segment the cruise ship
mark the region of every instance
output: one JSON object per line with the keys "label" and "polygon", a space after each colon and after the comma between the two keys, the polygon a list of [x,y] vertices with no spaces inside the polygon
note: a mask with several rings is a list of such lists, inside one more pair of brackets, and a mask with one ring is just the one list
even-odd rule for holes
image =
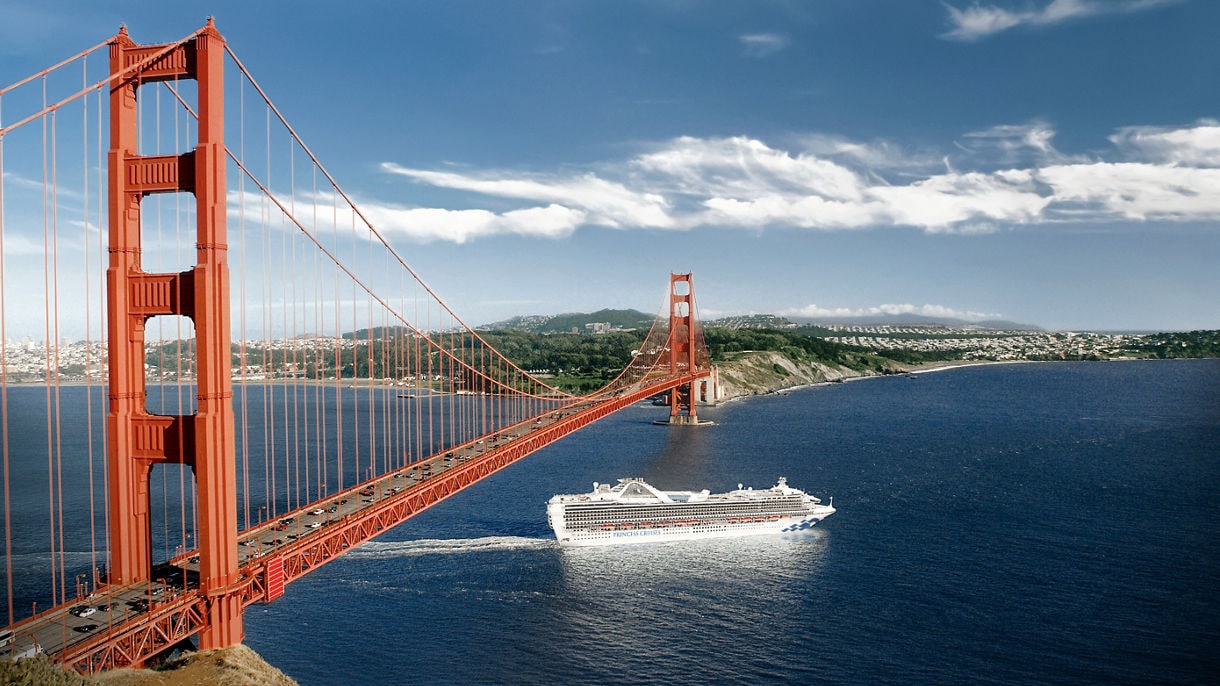
{"label": "cruise ship", "polygon": [[680,540],[792,532],[807,530],[836,511],[832,504],[822,505],[819,499],[788,485],[782,476],[774,487],[761,490],[741,487],[726,493],[712,494],[708,491],[662,491],[637,478],[620,479],[616,485],[594,483],[592,493],[552,496],[547,505],[548,520],[561,546],[587,546],[670,540]]}

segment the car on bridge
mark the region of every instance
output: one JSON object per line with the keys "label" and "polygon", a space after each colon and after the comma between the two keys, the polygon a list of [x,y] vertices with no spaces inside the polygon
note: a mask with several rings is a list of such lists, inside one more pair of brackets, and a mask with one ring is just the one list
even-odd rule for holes
{"label": "car on bridge", "polygon": [[70,609],[69,613],[74,616],[84,618],[82,617],[87,617],[95,613],[96,609],[91,606],[76,606]]}

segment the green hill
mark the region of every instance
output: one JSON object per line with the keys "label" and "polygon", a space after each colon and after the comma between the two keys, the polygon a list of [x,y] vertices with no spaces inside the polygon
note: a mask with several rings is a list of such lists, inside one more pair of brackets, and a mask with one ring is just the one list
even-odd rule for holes
{"label": "green hill", "polygon": [[479,327],[488,330],[512,330],[536,333],[557,333],[584,332],[587,324],[602,323],[609,324],[609,328],[621,330],[648,329],[652,326],[655,317],[632,309],[621,310],[615,309],[605,309],[590,313],[570,313],[555,315],[543,315],[521,316]]}

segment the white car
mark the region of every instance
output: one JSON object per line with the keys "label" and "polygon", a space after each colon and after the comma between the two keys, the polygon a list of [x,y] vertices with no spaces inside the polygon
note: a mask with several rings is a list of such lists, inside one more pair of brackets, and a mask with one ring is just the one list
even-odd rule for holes
{"label": "white car", "polygon": [[70,609],[69,613],[78,617],[88,617],[96,612],[95,608],[88,606],[77,606]]}
{"label": "white car", "polygon": [[310,512],[311,515],[313,515],[317,516],[325,514],[325,510],[321,508],[319,508]]}
{"label": "white car", "polygon": [[313,529],[319,528],[321,527],[323,523],[319,521],[315,521],[307,525],[310,528],[315,528]]}

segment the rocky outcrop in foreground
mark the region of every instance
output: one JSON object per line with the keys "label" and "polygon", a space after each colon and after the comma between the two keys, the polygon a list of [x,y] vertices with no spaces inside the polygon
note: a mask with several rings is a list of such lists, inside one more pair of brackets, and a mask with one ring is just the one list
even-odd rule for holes
{"label": "rocky outcrop in foreground", "polygon": [[186,653],[174,658],[155,670],[138,670],[124,669],[107,672],[95,677],[97,683],[106,686],[199,686],[215,684],[219,686],[296,686],[296,682],[266,662],[254,651],[242,644],[226,648]]}
{"label": "rocky outcrop in foreground", "polygon": [[296,682],[266,662],[251,649],[242,644],[228,648],[193,652],[177,656],[156,669],[120,669],[86,677],[64,670],[43,657],[6,662],[0,660],[0,684],[16,684],[38,686],[57,684],[82,686],[295,686]]}

